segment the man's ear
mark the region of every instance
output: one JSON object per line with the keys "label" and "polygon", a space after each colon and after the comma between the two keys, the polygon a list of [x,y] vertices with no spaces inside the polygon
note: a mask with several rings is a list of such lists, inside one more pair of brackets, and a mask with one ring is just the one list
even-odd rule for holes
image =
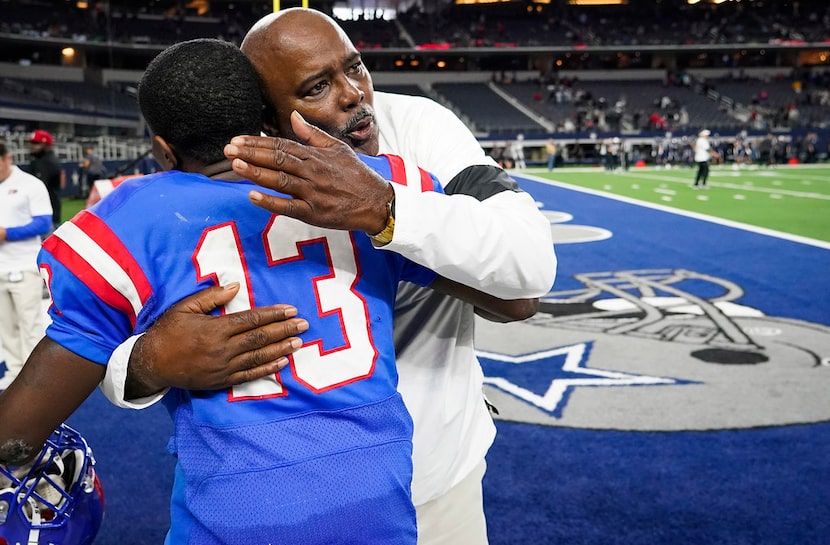
{"label": "man's ear", "polygon": [[174,170],[179,165],[179,160],[172,146],[161,136],[155,135],[152,140],[152,149],[153,155],[163,171]]}

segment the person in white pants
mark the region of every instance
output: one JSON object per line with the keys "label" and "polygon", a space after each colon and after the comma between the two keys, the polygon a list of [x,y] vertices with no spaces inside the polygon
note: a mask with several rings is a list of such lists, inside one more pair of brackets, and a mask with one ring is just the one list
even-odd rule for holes
{"label": "person in white pants", "polygon": [[6,371],[0,378],[0,390],[5,390],[19,372],[28,356],[43,335],[41,300],[43,295],[43,282],[37,268],[37,256],[41,242],[41,236],[50,232],[52,221],[52,210],[47,189],[41,180],[23,171],[13,164],[12,154],[5,142],[0,142],[0,342],[5,359]]}

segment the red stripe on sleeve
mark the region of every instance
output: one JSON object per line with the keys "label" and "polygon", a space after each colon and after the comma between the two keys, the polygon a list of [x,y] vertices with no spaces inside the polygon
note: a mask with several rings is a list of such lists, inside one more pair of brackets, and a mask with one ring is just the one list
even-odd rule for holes
{"label": "red stripe on sleeve", "polygon": [[431,175],[427,172],[419,167],[418,168],[420,174],[421,188],[421,192],[434,191],[433,179]]}
{"label": "red stripe on sleeve", "polygon": [[152,294],[152,287],[143,270],[122,242],[100,218],[87,210],[83,210],[71,220],[74,224],[99,245],[126,273],[134,285],[143,306]]}
{"label": "red stripe on sleeve", "polygon": [[135,328],[136,318],[135,311],[127,298],[110,285],[104,277],[99,273],[82,257],[59,237],[51,236],[44,241],[43,248],[51,253],[53,257],[69,270],[104,303],[120,311],[129,318],[131,325]]}
{"label": "red stripe on sleeve", "polygon": [[388,159],[391,173],[392,181],[401,185],[406,186],[408,185],[406,171],[403,160],[400,156],[392,155],[382,155]]}

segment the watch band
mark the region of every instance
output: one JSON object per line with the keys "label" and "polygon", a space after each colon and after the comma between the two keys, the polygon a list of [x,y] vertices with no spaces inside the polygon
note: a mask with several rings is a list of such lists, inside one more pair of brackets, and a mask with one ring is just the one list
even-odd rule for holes
{"label": "watch band", "polygon": [[387,204],[387,211],[388,215],[386,224],[383,230],[374,235],[370,235],[370,238],[376,243],[380,245],[385,245],[392,241],[394,232],[395,223],[394,210],[395,212],[394,203],[395,199],[394,194]]}

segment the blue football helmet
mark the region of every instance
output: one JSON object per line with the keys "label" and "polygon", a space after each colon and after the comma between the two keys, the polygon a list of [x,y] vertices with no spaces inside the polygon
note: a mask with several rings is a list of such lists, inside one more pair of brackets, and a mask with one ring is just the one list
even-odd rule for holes
{"label": "blue football helmet", "polygon": [[85,439],[75,430],[62,424],[49,438],[41,451],[31,464],[17,468],[0,466],[0,545],[45,545],[49,544],[72,545],[88,545],[92,543],[100,527],[104,512],[104,497],[102,487],[94,469],[95,463],[92,452]]}

